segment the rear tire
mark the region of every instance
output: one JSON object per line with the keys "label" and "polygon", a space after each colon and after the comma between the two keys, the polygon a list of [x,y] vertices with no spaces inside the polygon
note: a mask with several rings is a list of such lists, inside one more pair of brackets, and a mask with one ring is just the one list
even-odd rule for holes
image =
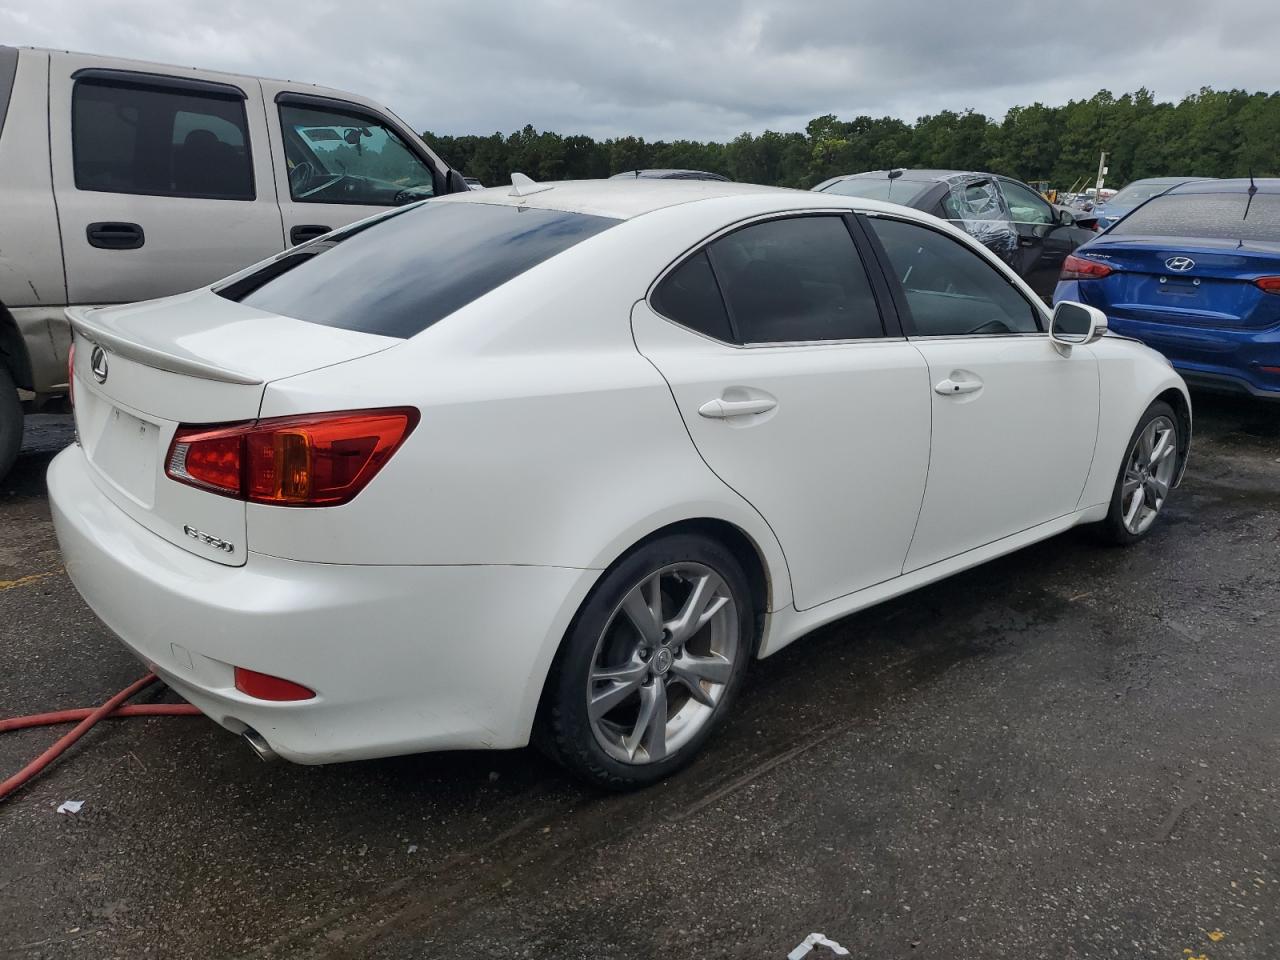
{"label": "rear tire", "polygon": [[1114,486],[1108,515],[1098,526],[1098,532],[1105,542],[1120,546],[1131,546],[1149,535],[1171,492],[1182,448],[1179,420],[1171,405],[1162,401],[1156,401],[1150,405],[1140,418],[1130,438]]}
{"label": "rear tire", "polygon": [[7,368],[0,364],[0,480],[7,476],[21,449],[24,421],[22,406],[18,399],[16,386]]}
{"label": "rear tire", "polygon": [[721,543],[701,535],[675,534],[647,542],[613,566],[593,588],[570,627],[550,671],[535,735],[537,745],[573,774],[594,785],[618,791],[648,786],[689,764],[722,719],[740,685],[753,648],[755,624],[748,579],[736,557]]}

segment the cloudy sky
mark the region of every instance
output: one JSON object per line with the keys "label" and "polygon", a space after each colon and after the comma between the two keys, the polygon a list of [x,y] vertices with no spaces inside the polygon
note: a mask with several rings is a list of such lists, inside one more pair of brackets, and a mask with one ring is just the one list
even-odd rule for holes
{"label": "cloudy sky", "polygon": [[998,117],[1012,104],[1086,97],[1104,87],[1117,94],[1146,85],[1162,99],[1177,99],[1204,86],[1275,90],[1280,84],[1275,68],[1274,0],[1187,0],[1032,3],[1025,0],[648,0],[641,2],[562,0],[399,2],[368,0],[0,0],[0,43],[48,46],[308,81],[365,93],[388,105],[417,128],[446,133],[509,131],[525,125],[599,137],[631,133],[651,138],[725,139],[745,130],[796,130],[816,115],[890,114],[908,120],[937,110],[972,108]]}

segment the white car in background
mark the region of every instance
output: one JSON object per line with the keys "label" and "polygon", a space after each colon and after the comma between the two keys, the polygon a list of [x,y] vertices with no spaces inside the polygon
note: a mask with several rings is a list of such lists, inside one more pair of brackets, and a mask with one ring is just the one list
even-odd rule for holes
{"label": "white car in background", "polygon": [[535,184],[517,175],[517,185],[410,206],[284,253],[206,289],[128,307],[72,311],[77,444],[55,458],[47,475],[54,520],[70,577],[101,620],[178,692],[261,751],[308,764],[437,749],[522,747],[532,736],[576,774],[612,788],[648,784],[689,761],[724,715],[750,659],[769,655],[821,624],[1086,522],[1125,544],[1149,532],[1186,462],[1191,410],[1183,381],[1159,355],[1136,342],[1107,336],[1101,313],[1072,303],[1049,314],[1028,287],[975,240],[930,215],[876,201],[728,183],[672,181]]}

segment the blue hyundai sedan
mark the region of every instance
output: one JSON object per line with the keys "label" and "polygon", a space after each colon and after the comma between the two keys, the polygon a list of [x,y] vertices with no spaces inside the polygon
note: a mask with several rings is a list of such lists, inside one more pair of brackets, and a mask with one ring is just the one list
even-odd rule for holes
{"label": "blue hyundai sedan", "polygon": [[1280,178],[1203,181],[1178,186],[1145,202],[1113,227],[1066,258],[1053,301],[1075,300],[1105,311],[1111,331],[1140,340],[1164,354],[1190,384],[1280,400]]}

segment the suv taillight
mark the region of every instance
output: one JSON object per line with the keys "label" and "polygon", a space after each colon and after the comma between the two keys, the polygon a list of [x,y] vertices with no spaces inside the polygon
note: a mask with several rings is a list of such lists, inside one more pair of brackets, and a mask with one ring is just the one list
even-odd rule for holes
{"label": "suv taillight", "polygon": [[316,507],[348,503],[367,485],[416,426],[420,415],[415,408],[392,408],[291,416],[220,427],[182,426],[176,431],[166,459],[166,475],[175,481],[225,496],[262,504]]}
{"label": "suv taillight", "polygon": [[1085,279],[1101,279],[1113,273],[1113,268],[1106,264],[1069,254],[1064,260],[1060,276],[1060,280]]}

